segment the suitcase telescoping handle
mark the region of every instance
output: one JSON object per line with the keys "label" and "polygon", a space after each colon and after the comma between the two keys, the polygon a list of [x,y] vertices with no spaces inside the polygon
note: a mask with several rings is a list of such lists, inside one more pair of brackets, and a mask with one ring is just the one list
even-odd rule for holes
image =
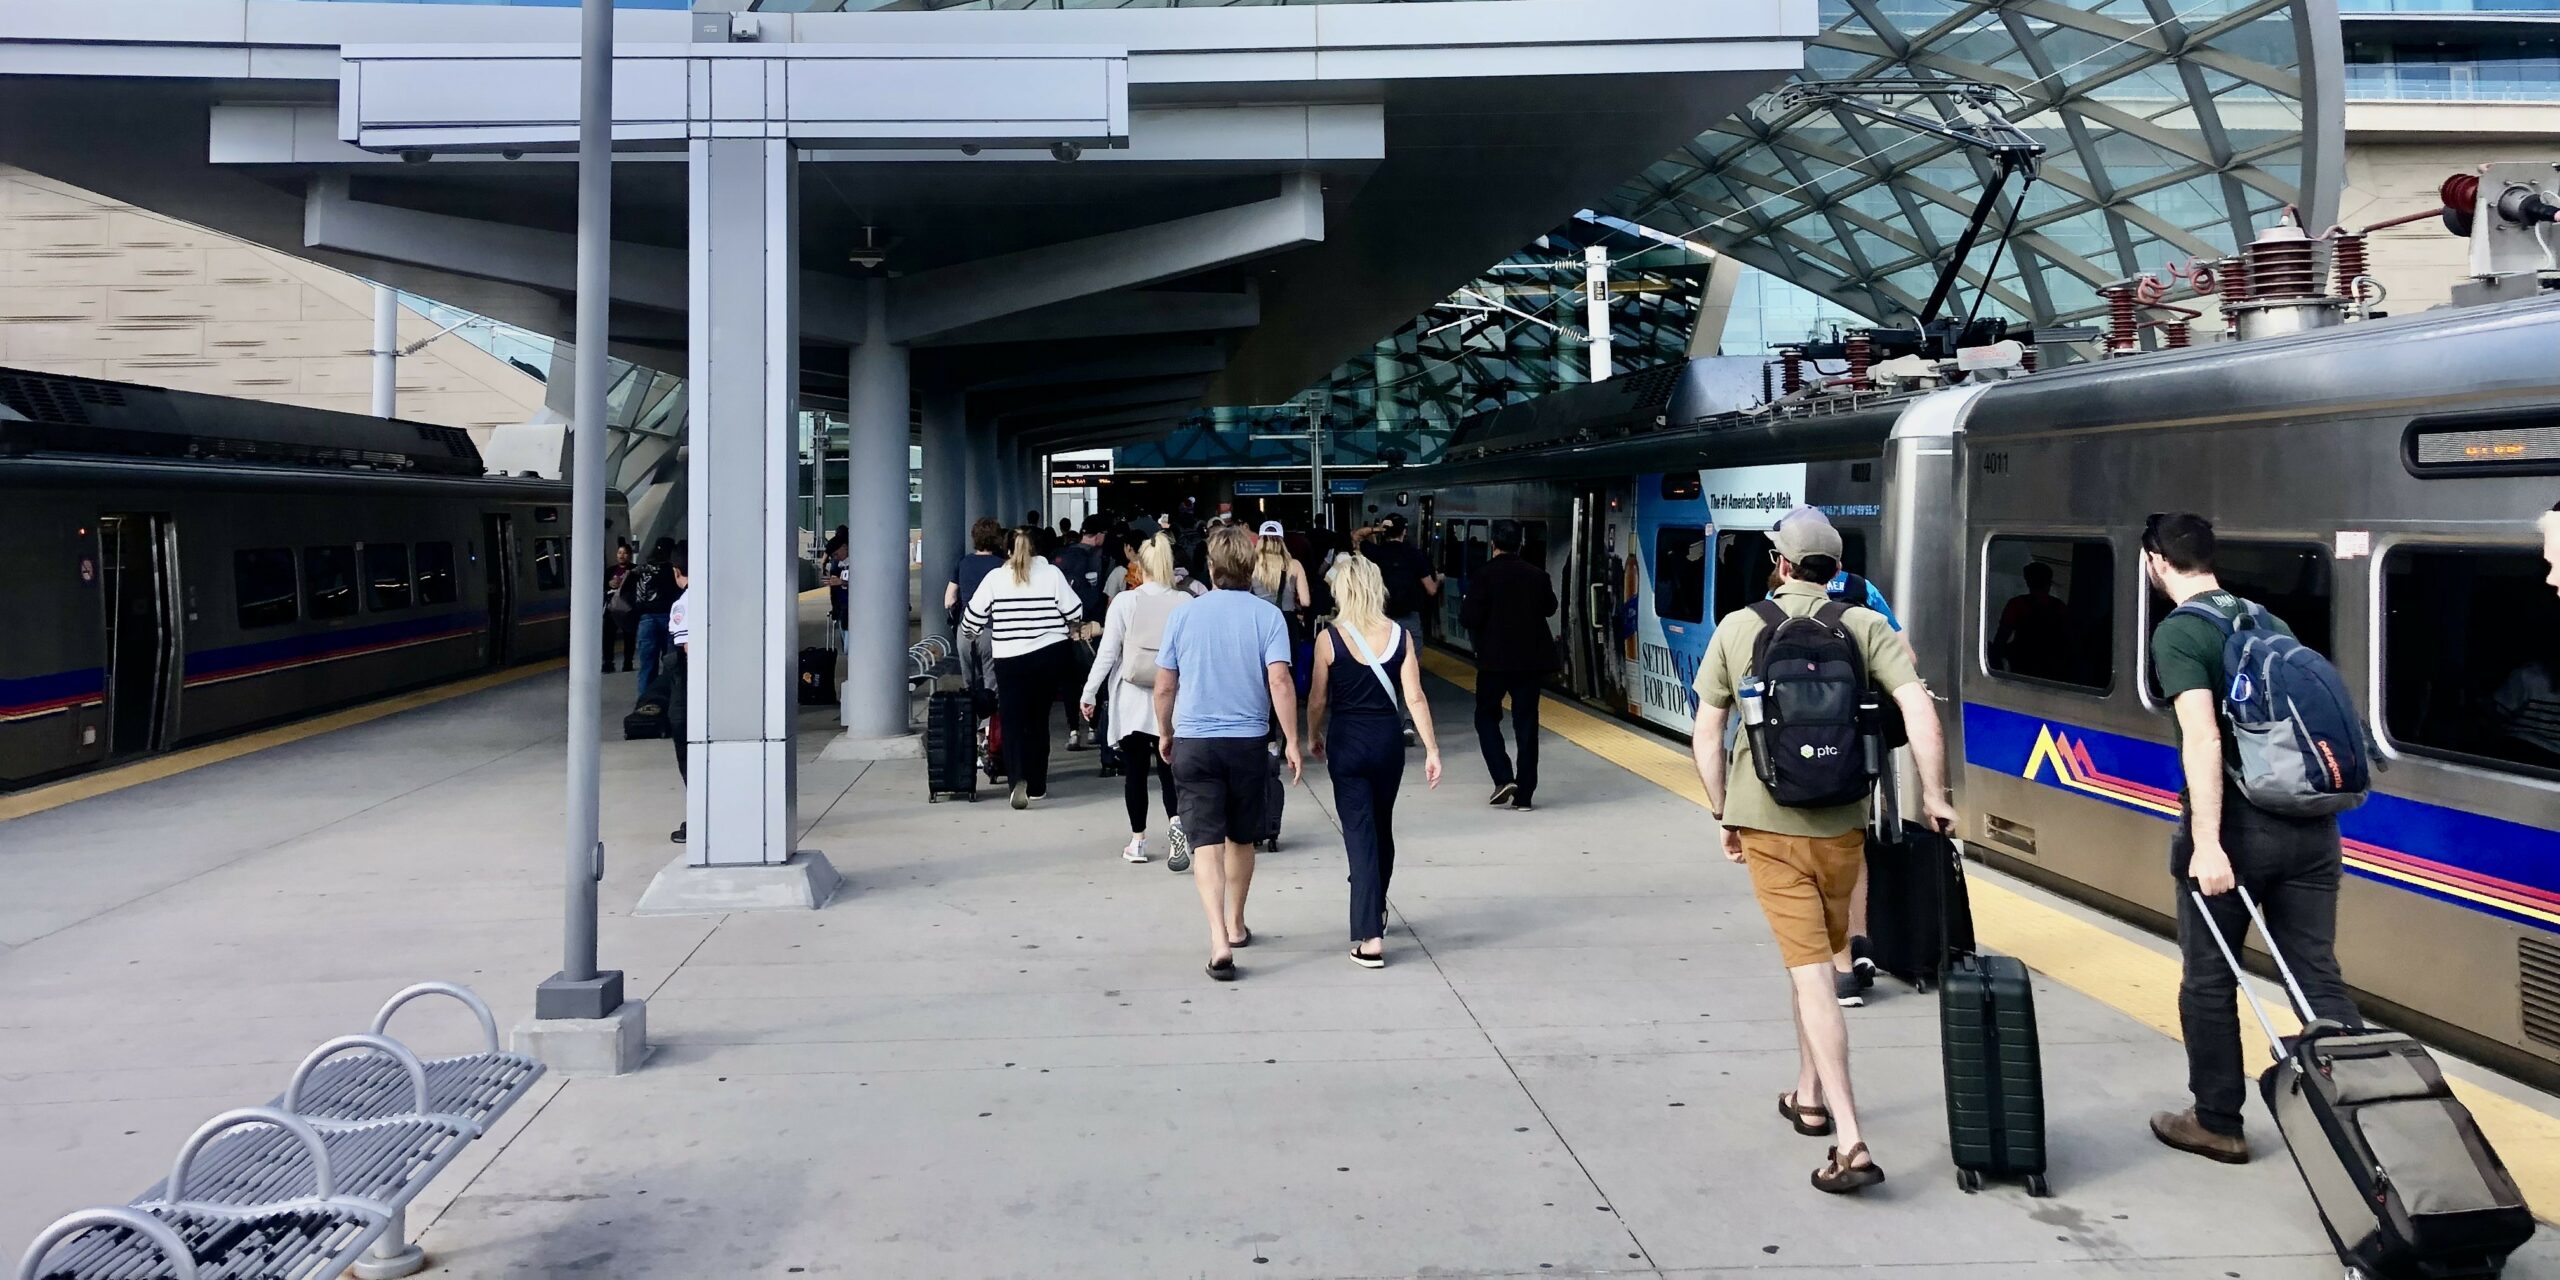
{"label": "suitcase telescoping handle", "polygon": [[[2272,1055],[2280,1061],[2284,1055],[2281,1035],[2248,985],[2247,976],[2232,946],[2218,926],[2205,895],[2199,889],[2189,889],[2207,929],[2234,974],[2236,987],[2267,1035]],[[2232,892],[2237,893],[2273,959],[2289,998],[2298,1016],[2308,1025],[2316,1021],[2316,1015],[2281,951],[2276,945],[2259,906],[2245,888],[2235,886]]]}

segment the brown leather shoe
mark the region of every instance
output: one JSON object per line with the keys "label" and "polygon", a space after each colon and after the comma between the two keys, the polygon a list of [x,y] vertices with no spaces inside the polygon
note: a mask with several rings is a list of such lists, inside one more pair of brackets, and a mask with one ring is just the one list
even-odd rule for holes
{"label": "brown leather shoe", "polygon": [[2160,1142],[2175,1149],[2227,1164],[2246,1164],[2250,1158],[2245,1139],[2238,1135],[2224,1135],[2211,1131],[2201,1124],[2191,1107],[2185,1111],[2156,1113],[2150,1120],[2151,1131]]}

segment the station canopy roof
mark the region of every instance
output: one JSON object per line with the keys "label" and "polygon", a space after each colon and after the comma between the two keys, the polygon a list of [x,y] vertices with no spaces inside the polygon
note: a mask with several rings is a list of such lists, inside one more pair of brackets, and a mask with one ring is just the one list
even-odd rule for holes
{"label": "station canopy roof", "polygon": [[[2100,315],[2099,287],[2174,262],[2228,255],[2291,204],[2314,222],[2332,214],[2339,148],[2337,19],[2314,0],[1821,0],[1824,29],[1797,80],[1966,80],[2015,92],[2008,117],[2044,146],[2039,178],[2028,190],[1982,311],[2051,326]],[[1650,167],[1601,203],[1602,211],[1709,243],[1736,258],[1878,321],[1899,321],[1920,310],[1994,167],[1970,148],[1819,101],[1782,108],[1774,93]],[[1970,258],[1959,300],[1970,303],[1992,254],[1990,232]],[[1944,117],[1943,100],[1915,96],[1896,105]],[[1992,232],[2011,215],[2015,182],[1994,213]]]}

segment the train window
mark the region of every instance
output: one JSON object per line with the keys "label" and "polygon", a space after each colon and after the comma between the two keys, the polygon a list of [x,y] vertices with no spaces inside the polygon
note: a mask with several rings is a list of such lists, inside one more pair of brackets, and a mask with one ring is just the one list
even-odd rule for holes
{"label": "train window", "polygon": [[1522,535],[1522,555],[1530,564],[1545,568],[1549,551],[1547,522],[1542,521],[1525,521],[1521,523]]}
{"label": "train window", "polygon": [[412,593],[408,548],[402,543],[367,543],[362,548],[366,610],[375,612],[405,609],[411,605]]}
{"label": "train window", "polygon": [[354,547],[305,547],[303,553],[303,577],[305,612],[311,619],[329,619],[354,616],[358,605],[358,579]]}
{"label": "train window", "polygon": [[564,540],[559,538],[534,538],[532,542],[536,589],[545,591],[558,590],[566,586],[566,570]]}
{"label": "train window", "polygon": [[1759,531],[1725,531],[1716,536],[1714,616],[1720,619],[1764,597],[1773,589],[1776,566],[1769,553],[1774,549],[1770,534]]}
{"label": "train window", "polygon": [[1706,534],[1702,528],[1667,526],[1658,531],[1654,549],[1653,579],[1656,616],[1667,622],[1700,623],[1706,621]]}
{"label": "train window", "polygon": [[419,605],[438,605],[454,603],[458,598],[454,547],[450,542],[424,542],[416,545],[415,599]]}
{"label": "train window", "polygon": [[1694,501],[1703,497],[1703,484],[1700,472],[1690,471],[1665,473],[1660,477],[1659,494],[1665,501]]}
{"label": "train window", "polygon": [[1985,668],[1995,674],[2063,684],[2102,693],[2113,687],[2114,549],[2103,539],[2000,537],[1991,539],[1986,556],[1983,629],[1987,639]]}
{"label": "train window", "polygon": [[1460,575],[1471,579],[1490,556],[1490,521],[1481,519],[1465,521],[1465,538],[1462,550]]}
{"label": "train window", "polygon": [[[2327,549],[2319,544],[2218,539],[2214,555],[2216,577],[2229,591],[2261,605],[2287,624],[2304,645],[2335,658],[2331,561]],[[2174,607],[2165,595],[2153,588],[2146,590],[2145,631],[2155,628]],[[2160,691],[2155,671],[2145,670],[2146,691],[2153,705],[2165,711],[2168,706]]]}
{"label": "train window", "polygon": [[238,626],[244,630],[293,623],[299,615],[293,552],[284,548],[241,549],[234,553],[234,583]]}
{"label": "train window", "polygon": [[2416,753],[2448,756],[2507,771],[2560,777],[2560,601],[2542,581],[2546,570],[2540,556],[2527,549],[2404,545],[2389,552],[2383,562],[2382,712],[2385,730],[2400,747]]}
{"label": "train window", "polygon": [[1438,530],[1439,573],[1444,576],[1459,576],[1462,571],[1460,540],[1452,529],[1452,525],[1463,525],[1463,521],[1440,521],[1436,526]]}

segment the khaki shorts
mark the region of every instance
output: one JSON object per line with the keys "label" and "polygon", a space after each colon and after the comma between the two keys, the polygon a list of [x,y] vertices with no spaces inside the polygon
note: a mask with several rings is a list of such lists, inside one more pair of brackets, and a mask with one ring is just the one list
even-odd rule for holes
{"label": "khaki shorts", "polygon": [[1739,833],[1756,898],[1772,930],[1786,968],[1830,963],[1834,954],[1848,946],[1851,897],[1863,864],[1865,833],[1856,831],[1835,838],[1788,835],[1743,828]]}

